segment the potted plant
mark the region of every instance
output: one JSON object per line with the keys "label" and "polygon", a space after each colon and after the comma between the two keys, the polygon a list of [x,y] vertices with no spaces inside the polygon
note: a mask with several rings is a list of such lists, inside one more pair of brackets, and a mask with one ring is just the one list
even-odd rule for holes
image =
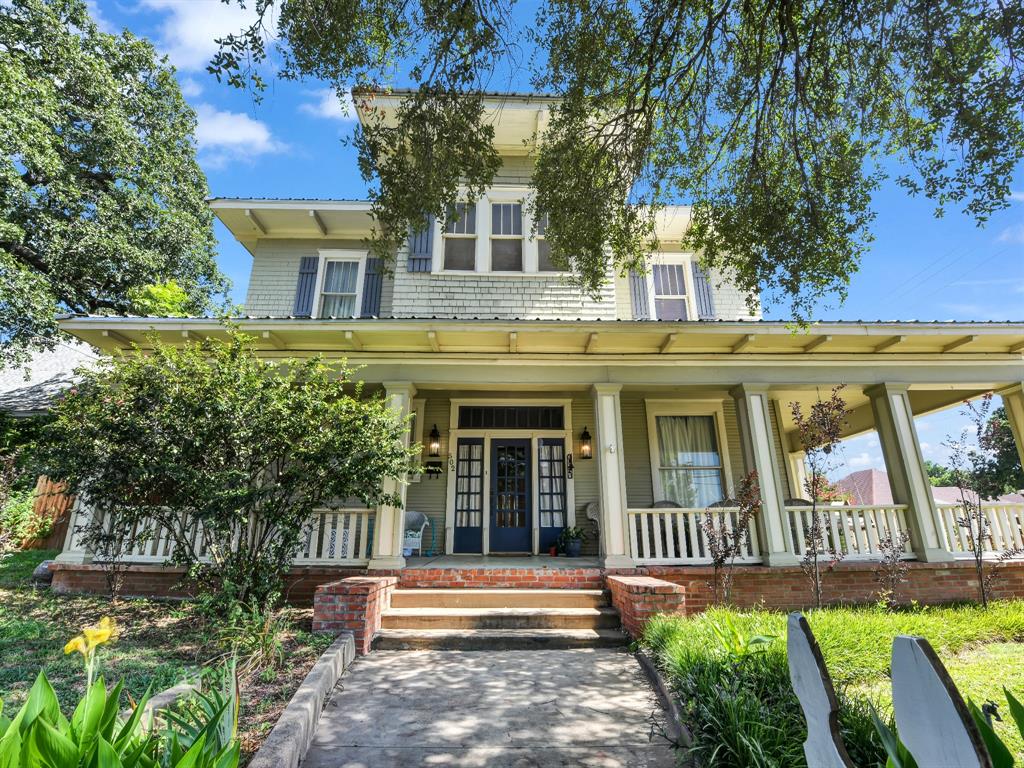
{"label": "potted plant", "polygon": [[567,557],[580,557],[582,544],[585,537],[584,531],[580,528],[576,526],[571,526],[563,529],[559,536],[559,544],[561,549],[565,552]]}

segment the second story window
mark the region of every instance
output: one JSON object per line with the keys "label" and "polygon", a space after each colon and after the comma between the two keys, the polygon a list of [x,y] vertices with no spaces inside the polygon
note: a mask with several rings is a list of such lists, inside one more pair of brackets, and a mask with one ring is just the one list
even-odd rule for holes
{"label": "second story window", "polygon": [[690,316],[689,307],[689,292],[687,286],[688,263],[684,260],[680,260],[673,263],[657,263],[652,266],[654,309],[656,319],[682,321],[688,320]]}
{"label": "second story window", "polygon": [[538,214],[537,223],[537,233],[536,237],[538,253],[538,272],[557,272],[562,270],[554,264],[551,258],[550,246],[546,238],[546,229],[548,222],[548,213]]}
{"label": "second story window", "polygon": [[523,226],[522,203],[492,203],[491,208],[491,271],[508,272],[523,272]]}
{"label": "second story window", "polygon": [[317,308],[317,315],[322,318],[333,317],[351,317],[360,315],[360,306],[364,259],[353,255],[332,255],[328,252],[322,252],[320,287]]}
{"label": "second story window", "polygon": [[445,270],[456,270],[471,271],[475,269],[476,263],[475,257],[476,247],[476,208],[474,204],[466,203],[457,203],[449,210],[443,239],[444,243],[444,258],[443,265]]}

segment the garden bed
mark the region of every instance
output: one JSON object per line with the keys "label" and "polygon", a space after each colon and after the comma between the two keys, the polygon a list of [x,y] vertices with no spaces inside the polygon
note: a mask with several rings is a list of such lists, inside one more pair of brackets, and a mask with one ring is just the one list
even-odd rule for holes
{"label": "garden bed", "polygon": [[[117,642],[102,649],[102,674],[109,680],[123,679],[128,693],[137,700],[150,685],[155,692],[196,676],[199,669],[223,656],[223,646],[218,643],[216,629],[187,603],[127,600],[112,604],[108,598],[89,596],[57,596],[31,587],[29,581],[34,566],[56,553],[36,551],[17,553],[0,564],[0,697],[7,712],[20,706],[40,669],[45,671],[63,707],[73,707],[85,689],[79,654],[64,656],[63,645],[83,627],[106,615],[115,618],[122,632]],[[239,728],[244,764],[261,744],[296,689],[332,638],[310,634],[311,615],[309,610],[288,610],[285,615],[291,626],[283,638],[280,664],[242,679],[242,701]]]}
{"label": "garden bed", "polygon": [[[785,652],[786,613],[771,611],[738,611],[716,608],[696,617],[658,616],[648,623],[642,639],[679,700],[685,723],[694,737],[695,753],[706,766],[734,766],[805,765],[802,749],[807,727],[790,685]],[[848,750],[857,765],[885,764],[884,750],[870,722],[870,702],[886,717],[892,709],[888,675],[892,638],[902,633],[928,638],[963,695],[980,705],[989,700],[999,703],[1002,714],[1007,714],[1003,685],[1019,696],[1024,690],[1024,600],[994,603],[987,611],[974,606],[915,608],[892,612],[882,608],[828,608],[806,613],[840,698],[840,724]],[[1024,744],[1009,718],[995,727],[1020,762],[1024,755]],[[772,638],[761,644],[748,645],[751,637]]]}

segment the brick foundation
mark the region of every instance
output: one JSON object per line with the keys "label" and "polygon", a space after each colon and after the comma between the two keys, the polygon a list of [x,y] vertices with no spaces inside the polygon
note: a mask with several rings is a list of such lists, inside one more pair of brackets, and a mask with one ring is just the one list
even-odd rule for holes
{"label": "brick foundation", "polygon": [[622,576],[610,575],[605,579],[611,595],[612,604],[619,612],[623,629],[631,636],[638,637],[649,618],[659,613],[686,613],[686,591],[684,587],[664,580],[647,576]]}
{"label": "brick foundation", "polygon": [[391,593],[398,584],[398,578],[391,576],[355,576],[321,585],[315,591],[312,628],[314,632],[337,634],[348,631],[354,634],[356,653],[362,655],[369,653],[372,641],[381,626],[381,615],[390,605]]}

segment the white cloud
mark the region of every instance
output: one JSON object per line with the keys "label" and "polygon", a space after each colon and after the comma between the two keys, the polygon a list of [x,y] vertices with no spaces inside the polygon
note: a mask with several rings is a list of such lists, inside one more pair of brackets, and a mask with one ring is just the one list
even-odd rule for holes
{"label": "white cloud", "polygon": [[86,6],[90,16],[100,31],[109,34],[120,34],[120,30],[104,16],[98,4],[97,0],[86,0]]}
{"label": "white cloud", "polygon": [[1010,195],[1010,199],[1017,202],[1024,202],[1024,191],[1011,191]]}
{"label": "white cloud", "polygon": [[199,81],[191,77],[185,77],[179,79],[179,86],[182,93],[187,99],[195,98],[201,95],[203,90],[203,86]]}
{"label": "white cloud", "polygon": [[313,92],[314,101],[301,104],[300,110],[315,117],[350,122],[356,119],[354,104],[350,93],[345,93],[344,98],[339,99],[335,90],[330,87]]}
{"label": "white cloud", "polygon": [[275,139],[267,125],[242,113],[219,110],[209,104],[201,103],[195,106],[198,120],[196,135],[201,160],[211,167],[222,167],[232,160],[248,160],[260,155],[278,153],[288,150],[287,145]]}
{"label": "white cloud", "polygon": [[865,451],[848,458],[848,463],[852,468],[861,469],[878,465],[881,460],[881,456],[875,456]]}
{"label": "white cloud", "polygon": [[252,24],[258,16],[253,7],[256,3],[247,3],[247,8],[243,9],[236,3],[226,4],[220,0],[143,0],[143,4],[149,9],[168,13],[159,27],[159,49],[169,56],[172,64],[184,71],[202,71],[218,49],[217,39],[232,33],[238,33]]}
{"label": "white cloud", "polygon": [[1024,223],[1009,226],[1003,229],[998,236],[998,242],[1005,242],[1017,244],[1024,244]]}

